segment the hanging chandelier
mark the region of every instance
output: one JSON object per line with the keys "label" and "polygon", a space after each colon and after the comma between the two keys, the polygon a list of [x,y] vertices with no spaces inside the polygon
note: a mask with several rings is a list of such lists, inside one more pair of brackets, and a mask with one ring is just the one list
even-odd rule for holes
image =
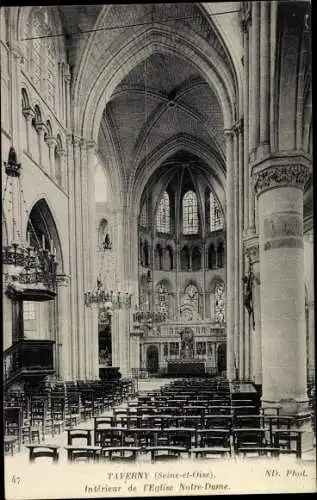
{"label": "hanging chandelier", "polygon": [[166,313],[159,311],[153,311],[151,306],[152,306],[151,288],[152,284],[152,279],[150,269],[147,274],[146,280],[148,288],[148,292],[150,296],[149,300],[150,310],[144,310],[141,308],[137,308],[133,314],[133,335],[143,335],[147,331],[151,330],[156,325],[166,321],[167,317]]}
{"label": "hanging chandelier", "polygon": [[98,317],[101,324],[107,324],[110,320],[113,310],[130,309],[131,307],[132,293],[115,290],[107,290],[101,278],[102,269],[104,269],[104,263],[106,252],[112,249],[112,243],[110,239],[109,233],[107,233],[102,246],[103,252],[98,275],[94,288],[84,293],[84,302],[87,307],[98,307]]}
{"label": "hanging chandelier", "polygon": [[[10,287],[14,285],[21,294],[29,286],[41,290],[50,289],[52,293],[55,288],[57,280],[57,272],[56,250],[53,246],[53,241],[50,239],[50,248],[46,248],[45,237],[43,233],[41,244],[29,216],[27,238],[22,238],[19,221],[20,217],[19,209],[24,203],[25,214],[29,215],[23,195],[23,191],[20,178],[22,169],[21,165],[17,160],[15,149],[11,147],[9,153],[7,162],[4,162],[5,167],[6,179],[3,201],[3,205],[7,205],[8,209],[7,212],[12,212],[12,240],[7,244],[2,246],[2,257],[4,266],[3,279],[6,284]],[[31,242],[31,236],[35,246]],[[7,193],[9,199],[6,199]],[[32,300],[38,300],[33,297]]]}
{"label": "hanging chandelier", "polygon": [[85,305],[88,307],[96,306],[99,308],[103,308],[110,314],[113,309],[118,309],[131,308],[131,304],[132,294],[127,292],[115,291],[107,291],[104,286],[100,278],[98,278],[97,283],[94,289],[85,293],[84,295],[85,299]]}

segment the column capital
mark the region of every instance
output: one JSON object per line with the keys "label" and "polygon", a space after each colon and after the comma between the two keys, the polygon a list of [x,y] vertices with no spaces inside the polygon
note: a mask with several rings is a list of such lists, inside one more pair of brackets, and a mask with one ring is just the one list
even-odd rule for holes
{"label": "column capital", "polygon": [[57,145],[57,141],[55,137],[51,136],[47,136],[49,137],[46,137],[45,141],[48,145],[51,148],[56,145]]}
{"label": "column capital", "polygon": [[232,127],[231,129],[224,129],[224,134],[227,140],[228,139],[232,139],[234,135],[234,131]]}
{"label": "column capital", "polygon": [[242,116],[241,118],[234,123],[232,127],[232,131],[237,134],[242,133],[243,131],[244,120]]}
{"label": "column capital", "polygon": [[258,196],[271,189],[288,186],[291,187],[295,187],[303,190],[311,175],[311,160],[302,154],[295,154],[290,155],[288,154],[282,154],[265,158],[260,161],[253,164],[252,167],[252,175],[255,193]]}
{"label": "column capital", "polygon": [[65,287],[69,285],[70,283],[70,276],[65,274],[61,274],[57,275],[57,282],[58,286],[65,286]]}
{"label": "column capital", "polygon": [[59,157],[64,158],[66,155],[66,151],[63,149],[57,149],[57,151],[56,152]]}
{"label": "column capital", "polygon": [[87,150],[90,152],[95,153],[97,149],[97,143],[93,140],[87,140],[86,143]]}
{"label": "column capital", "polygon": [[34,119],[35,113],[32,108],[28,107],[22,110],[24,116],[27,121],[31,121],[33,117]]}
{"label": "column capital", "polygon": [[71,139],[72,143],[73,146],[77,147],[79,146],[80,148],[81,144],[82,138],[78,136],[72,135]]}
{"label": "column capital", "polygon": [[45,123],[41,122],[39,122],[35,124],[36,131],[39,133],[44,133],[47,129]]}

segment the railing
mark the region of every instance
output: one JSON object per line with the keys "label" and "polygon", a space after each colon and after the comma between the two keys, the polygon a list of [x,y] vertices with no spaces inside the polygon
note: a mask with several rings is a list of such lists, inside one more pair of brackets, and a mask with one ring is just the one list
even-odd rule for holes
{"label": "railing", "polygon": [[4,353],[4,382],[8,382],[11,380],[16,379],[18,375],[46,375],[55,373],[54,362],[54,341],[46,340],[19,340],[10,346]]}

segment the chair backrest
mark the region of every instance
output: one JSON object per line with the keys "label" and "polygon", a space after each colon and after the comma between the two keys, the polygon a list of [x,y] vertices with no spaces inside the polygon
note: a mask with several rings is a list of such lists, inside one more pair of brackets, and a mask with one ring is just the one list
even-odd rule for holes
{"label": "chair backrest", "polygon": [[40,445],[34,449],[30,455],[30,461],[32,462],[36,460],[38,458],[44,457],[48,458],[52,458],[54,462],[58,462],[59,458],[59,454],[57,449],[52,449],[44,447],[42,448]]}
{"label": "chair backrest", "polygon": [[68,445],[72,445],[74,439],[86,439],[86,443],[89,447],[91,444],[91,431],[86,429],[69,429],[67,432],[67,441]]}

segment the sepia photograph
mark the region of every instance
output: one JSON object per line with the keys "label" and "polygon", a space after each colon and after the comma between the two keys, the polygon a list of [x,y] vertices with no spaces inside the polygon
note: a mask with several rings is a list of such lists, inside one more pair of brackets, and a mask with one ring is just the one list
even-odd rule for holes
{"label": "sepia photograph", "polygon": [[316,426],[315,381],[312,61],[311,2],[304,0],[169,2],[76,5],[2,6],[0,10],[1,82],[3,430],[4,494],[6,500],[27,500],[234,495],[241,494],[316,493]]}

